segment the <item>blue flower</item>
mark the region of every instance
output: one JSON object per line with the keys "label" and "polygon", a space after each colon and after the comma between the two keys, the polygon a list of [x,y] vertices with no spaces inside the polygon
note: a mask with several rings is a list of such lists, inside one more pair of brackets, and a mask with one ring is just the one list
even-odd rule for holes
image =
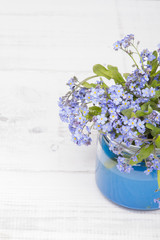
{"label": "blue flower", "polygon": [[143,172],[147,175],[149,175],[153,170],[153,168],[151,166],[150,168],[146,168],[148,169]]}
{"label": "blue flower", "polygon": [[113,99],[114,104],[118,105],[118,104],[122,102],[122,98],[118,96],[115,96]]}
{"label": "blue flower", "polygon": [[81,109],[83,116],[86,116],[88,114],[89,110],[85,107],[82,109]]}
{"label": "blue flower", "polygon": [[129,87],[130,90],[133,91],[134,91],[136,84],[132,83],[131,83]]}
{"label": "blue flower", "polygon": [[148,59],[148,61],[153,61],[156,57],[151,53],[149,53],[147,57]]}
{"label": "blue flower", "polygon": [[86,118],[84,117],[83,116],[81,113],[77,116],[76,115],[76,119],[78,123],[85,124],[86,122]]}
{"label": "blue flower", "polygon": [[157,115],[155,117],[155,122],[158,124],[160,124],[160,113],[157,112]]}
{"label": "blue flower", "polygon": [[130,118],[128,122],[128,124],[131,128],[136,127],[137,123],[137,119],[135,118]]}
{"label": "blue flower", "polygon": [[155,158],[155,159],[152,160],[153,165],[151,166],[156,170],[160,170],[160,160],[159,160]]}
{"label": "blue flower", "polygon": [[113,46],[114,50],[118,50],[121,46],[121,42],[119,41],[118,41],[114,43]]}
{"label": "blue flower", "polygon": [[128,116],[122,116],[121,118],[123,123],[125,124],[123,125],[127,125],[129,121],[130,120],[126,117]]}
{"label": "blue flower", "polygon": [[142,96],[145,97],[150,97],[150,89],[148,88],[144,88],[146,89],[142,89]]}
{"label": "blue flower", "polygon": [[67,86],[68,84],[71,90],[75,87],[75,80],[76,79],[72,78],[68,81]]}
{"label": "blue flower", "polygon": [[117,87],[115,90],[116,95],[121,96],[122,96],[123,93],[124,95],[124,91],[121,85],[116,85]]}
{"label": "blue flower", "polygon": [[150,90],[150,97],[154,97],[155,93],[155,88],[151,87]]}
{"label": "blue flower", "polygon": [[145,124],[144,126],[145,122],[146,121],[140,121],[142,120],[138,119],[137,126],[137,130],[141,133],[143,134],[145,131]]}
{"label": "blue flower", "polygon": [[113,121],[117,119],[118,119],[118,115],[113,113],[113,114],[110,115],[110,120]]}
{"label": "blue flower", "polygon": [[102,115],[98,115],[97,118],[97,123],[105,124],[105,123],[107,120],[106,116],[104,115],[106,114],[100,114]]}
{"label": "blue flower", "polygon": [[131,157],[131,159],[134,163],[135,162],[138,160],[136,155],[135,155]]}
{"label": "blue flower", "polygon": [[114,108],[110,108],[109,107],[108,112],[111,114],[115,113],[116,115],[116,109]]}
{"label": "blue flower", "polygon": [[148,81],[149,81],[149,77],[148,74],[144,74],[142,78],[143,80]]}
{"label": "blue flower", "polygon": [[102,131],[105,132],[109,132],[113,130],[112,124],[109,122],[105,123],[107,124],[102,125]]}
{"label": "blue flower", "polygon": [[130,129],[130,127],[128,126],[122,126],[121,131],[122,134],[125,135],[127,134]]}
{"label": "blue flower", "polygon": [[86,103],[87,102],[91,102],[93,98],[90,93],[91,92],[87,92],[85,96]]}
{"label": "blue flower", "polygon": [[160,199],[158,198],[153,200],[155,201],[153,202],[158,203],[160,209]]}
{"label": "blue flower", "polygon": [[95,122],[94,127],[94,129],[96,129],[100,131],[102,128],[102,124],[97,122]]}

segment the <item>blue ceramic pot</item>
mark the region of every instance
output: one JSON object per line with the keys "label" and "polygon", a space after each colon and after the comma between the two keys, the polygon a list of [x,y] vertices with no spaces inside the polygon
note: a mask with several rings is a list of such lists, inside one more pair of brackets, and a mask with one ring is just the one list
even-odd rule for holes
{"label": "blue ceramic pot", "polygon": [[108,144],[108,140],[102,135],[100,135],[98,141],[97,151],[96,170],[96,182],[98,187],[104,196],[113,202],[124,207],[139,210],[150,210],[159,209],[159,204],[156,202],[154,202],[154,199],[160,198],[160,191],[155,191],[158,189],[157,176],[157,171],[154,171],[147,175],[144,172],[146,169],[145,165],[142,163],[138,166],[134,166],[130,173],[123,173],[118,170],[116,166],[117,165],[116,158],[117,157],[113,152],[109,150]]}

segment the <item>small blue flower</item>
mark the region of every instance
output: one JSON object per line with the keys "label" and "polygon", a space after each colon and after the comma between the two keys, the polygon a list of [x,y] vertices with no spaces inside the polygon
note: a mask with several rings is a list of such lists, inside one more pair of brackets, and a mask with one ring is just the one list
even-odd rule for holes
{"label": "small blue flower", "polygon": [[148,169],[143,172],[147,175],[149,175],[153,170],[153,168],[151,166],[150,168],[146,168]]}
{"label": "small blue flower", "polygon": [[122,126],[121,131],[122,134],[125,135],[127,134],[130,129],[130,127],[128,126]]}
{"label": "small blue flower", "polygon": [[109,107],[108,112],[111,114],[115,113],[116,115],[116,109],[114,108],[110,108]]}
{"label": "small blue flower", "polygon": [[71,90],[75,87],[75,80],[76,79],[72,78],[68,81],[67,86],[68,84]]}
{"label": "small blue flower", "polygon": [[133,100],[133,95],[132,95],[129,93],[128,93],[126,98],[129,100]]}
{"label": "small blue flower", "polygon": [[119,41],[118,41],[114,43],[113,46],[114,50],[118,50],[121,46],[121,42]]}
{"label": "small blue flower", "polygon": [[86,122],[86,118],[84,117],[83,116],[81,113],[77,116],[76,117],[77,122],[81,124],[85,124]]}
{"label": "small blue flower", "polygon": [[155,115],[155,122],[158,124],[160,124],[160,113],[157,113],[156,117]]}
{"label": "small blue flower", "polygon": [[157,159],[153,159],[152,162],[153,163],[152,167],[156,170],[160,170],[160,161]]}
{"label": "small blue flower", "polygon": [[154,97],[155,93],[155,88],[151,87],[150,90],[150,97]]}
{"label": "small blue flower", "polygon": [[142,89],[142,96],[145,97],[150,97],[150,89],[148,88],[144,88],[146,89]]}
{"label": "small blue flower", "polygon": [[148,57],[148,61],[153,61],[156,57],[151,53],[149,53],[147,57]]}
{"label": "small blue flower", "polygon": [[128,124],[131,128],[136,127],[137,123],[137,119],[135,118],[130,118]]}
{"label": "small blue flower", "polygon": [[122,96],[123,93],[124,95],[124,91],[121,85],[116,85],[117,87],[115,90],[116,95],[121,96]]}
{"label": "small blue flower", "polygon": [[118,104],[122,102],[122,98],[118,96],[117,96],[114,98],[113,99],[114,104],[118,105],[120,105]]}
{"label": "small blue flower", "polygon": [[127,173],[131,173],[129,172],[133,169],[131,165],[126,165],[125,168],[125,172]]}
{"label": "small blue flower", "polygon": [[94,128],[95,130],[96,128],[99,132],[102,128],[102,125],[100,123],[96,122],[95,121]]}
{"label": "small blue flower", "polygon": [[158,203],[159,206],[158,206],[160,209],[160,198],[156,198],[158,199],[154,199],[154,203]]}
{"label": "small blue flower", "polygon": [[118,115],[113,113],[113,114],[110,115],[110,120],[113,121],[117,119],[118,119]]}
{"label": "small blue flower", "polygon": [[85,107],[81,110],[84,117],[85,116],[88,114],[89,110]]}
{"label": "small blue flower", "polygon": [[131,157],[131,159],[134,163],[135,162],[138,160],[136,155],[135,155]]}
{"label": "small blue flower", "polygon": [[122,116],[121,118],[124,124],[124,125],[128,125],[129,120],[126,116]]}
{"label": "small blue flower", "polygon": [[136,84],[132,83],[131,83],[129,87],[130,90],[132,91],[136,90],[135,89]]}
{"label": "small blue flower", "polygon": [[146,81],[149,81],[149,77],[148,74],[144,74],[142,78],[143,79]]}
{"label": "small blue flower", "polygon": [[106,124],[102,125],[102,131],[105,132],[109,132],[113,130],[112,124],[108,122]]}
{"label": "small blue flower", "polygon": [[104,115],[106,114],[100,114],[102,115],[98,115],[97,118],[97,123],[104,124],[105,124],[105,123],[107,120],[106,116]]}

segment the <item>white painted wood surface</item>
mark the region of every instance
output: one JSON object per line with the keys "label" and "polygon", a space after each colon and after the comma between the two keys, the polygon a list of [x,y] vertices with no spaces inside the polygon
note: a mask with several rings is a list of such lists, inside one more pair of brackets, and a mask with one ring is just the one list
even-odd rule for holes
{"label": "white painted wood surface", "polygon": [[69,133],[66,125],[61,123],[58,116],[57,100],[59,96],[63,95],[66,91],[65,83],[71,76],[75,75],[81,79],[92,74],[92,66],[97,63],[118,65],[121,71],[130,70],[130,60],[121,53],[114,52],[112,48],[113,42],[127,34],[134,33],[137,39],[141,41],[141,47],[154,49],[160,41],[160,1],[131,1],[83,0],[79,1],[67,0],[4,0],[0,0],[0,240],[107,240],[160,240],[160,211],[145,212],[141,211],[133,211],[118,207],[104,198],[96,187],[94,174],[95,168],[96,134],[93,134],[93,144],[88,147],[78,147],[71,142]]}

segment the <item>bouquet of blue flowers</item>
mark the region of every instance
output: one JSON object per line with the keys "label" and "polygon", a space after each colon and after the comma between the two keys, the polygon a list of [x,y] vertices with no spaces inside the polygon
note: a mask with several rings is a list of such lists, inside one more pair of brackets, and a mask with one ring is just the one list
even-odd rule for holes
{"label": "bouquet of blue flowers", "polygon": [[[144,171],[147,175],[154,170],[160,170],[160,156],[157,155],[157,149],[160,148],[160,70],[158,69],[160,65],[160,43],[156,51],[151,52],[147,48],[140,52],[138,51],[139,42],[135,43],[134,35],[130,34],[119,41],[115,42],[113,46],[116,51],[121,50],[129,55],[133,62],[133,71],[130,73],[124,73],[122,76],[117,67],[109,65],[105,67],[99,64],[93,65],[93,71],[95,75],[89,77],[80,82],[76,77],[71,78],[67,83],[70,89],[67,94],[59,99],[60,115],[62,121],[67,122],[74,142],[79,145],[83,144],[88,145],[91,143],[91,135],[92,129],[96,129],[100,133],[109,136],[110,141],[109,146],[111,151],[118,155],[117,160],[117,168],[123,172],[131,172],[132,166],[144,161],[148,170]],[[139,146],[138,150],[132,155],[130,159],[124,157],[122,151],[123,149],[122,144],[129,148],[132,145]],[[114,80],[115,84],[109,87],[107,83],[110,79]],[[135,53],[138,57],[138,61],[135,60]]]}

